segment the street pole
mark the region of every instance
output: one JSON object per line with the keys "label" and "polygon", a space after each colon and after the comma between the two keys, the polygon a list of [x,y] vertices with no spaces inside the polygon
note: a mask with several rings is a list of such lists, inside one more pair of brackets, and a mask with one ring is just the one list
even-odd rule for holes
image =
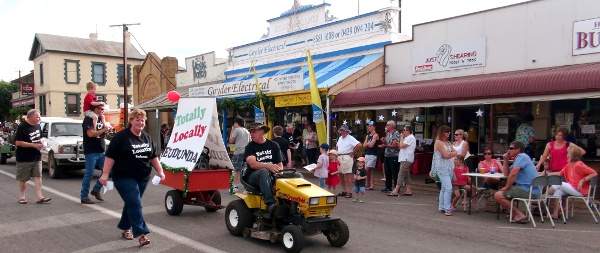
{"label": "street pole", "polygon": [[115,27],[122,26],[123,32],[123,76],[124,98],[124,118],[125,124],[127,124],[128,116],[128,85],[127,64],[127,53],[126,55],[127,48],[127,44],[126,37],[128,29],[128,26],[135,25],[140,25],[140,23],[132,23],[132,24],[110,25],[110,27]]}

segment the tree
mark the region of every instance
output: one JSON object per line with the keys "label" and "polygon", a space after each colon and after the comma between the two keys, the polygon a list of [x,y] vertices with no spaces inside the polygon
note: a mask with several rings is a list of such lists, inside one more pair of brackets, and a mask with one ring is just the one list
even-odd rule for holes
{"label": "tree", "polygon": [[12,93],[17,92],[19,89],[19,84],[15,83],[5,82],[7,81],[0,80],[0,118],[6,120],[11,119],[11,120],[16,118],[11,117],[11,110],[12,106],[10,101],[12,98]]}

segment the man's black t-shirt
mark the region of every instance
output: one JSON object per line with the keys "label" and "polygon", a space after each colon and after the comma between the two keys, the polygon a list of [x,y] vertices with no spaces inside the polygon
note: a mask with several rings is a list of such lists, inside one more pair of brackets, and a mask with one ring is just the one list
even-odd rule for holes
{"label": "man's black t-shirt", "polygon": [[[255,156],[257,161],[262,163],[269,164],[277,164],[282,162],[281,153],[280,149],[278,144],[272,141],[267,139],[264,144],[259,144],[253,141],[248,143],[245,149],[244,160],[250,156]],[[246,171],[243,176],[244,180],[247,182],[251,174],[256,170],[249,167]]]}
{"label": "man's black t-shirt", "polygon": [[111,172],[113,180],[128,178],[139,180],[148,180],[152,169],[151,162],[152,159],[157,157],[157,148],[156,144],[147,133],[143,132],[142,131],[139,137],[134,135],[130,129],[125,129],[118,132],[112,139],[106,151],[106,157],[112,158],[115,161]]}
{"label": "man's black t-shirt", "polygon": [[87,134],[87,130],[90,129],[97,131],[100,130],[104,127],[100,118],[97,121],[96,127],[93,127],[93,119],[86,116],[83,121],[82,125],[83,131],[83,142],[84,154],[99,153],[105,153],[105,140],[106,132],[97,137],[89,137]]}
{"label": "man's black t-shirt", "polygon": [[276,137],[272,140],[275,142],[279,145],[281,152],[282,157],[282,161],[283,165],[286,165],[288,162],[287,156],[287,152],[289,149],[289,142],[285,139],[281,137]]}
{"label": "man's black t-shirt", "polygon": [[301,139],[299,140],[295,139],[298,137],[301,137],[302,135],[302,130],[301,130],[297,128],[295,130],[294,128],[293,134],[293,138],[294,144],[298,143],[302,141]]}
{"label": "man's black t-shirt", "polygon": [[[41,135],[41,130],[40,125],[31,125],[25,121],[23,121],[18,125],[16,132],[15,141],[20,141],[30,143],[40,143]],[[21,147],[17,146],[15,153],[17,163],[18,162],[33,162],[40,161],[41,157],[41,153],[37,148],[27,147]]]}
{"label": "man's black t-shirt", "polygon": [[284,131],[281,137],[286,140],[288,141],[290,146],[292,145],[296,146],[295,145],[294,139],[292,134],[287,132],[286,130],[285,133]]}

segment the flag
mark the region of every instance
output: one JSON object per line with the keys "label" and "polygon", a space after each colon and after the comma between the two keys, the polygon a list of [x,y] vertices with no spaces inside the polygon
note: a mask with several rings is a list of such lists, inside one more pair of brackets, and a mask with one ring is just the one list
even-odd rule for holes
{"label": "flag", "polygon": [[317,85],[316,78],[312,61],[310,50],[307,51],[308,65],[309,77],[310,85],[311,99],[313,106],[313,120],[316,126],[316,131],[318,135],[319,144],[328,143],[326,132],[325,122],[323,119],[323,112],[320,95]]}
{"label": "flag", "polygon": [[260,123],[265,123],[265,115],[264,111],[261,110],[255,106],[254,105],[255,122]]}
{"label": "flag", "polygon": [[[266,116],[266,112],[262,101],[262,91],[261,91],[256,70],[254,63],[254,61],[251,62],[251,67],[253,70],[255,80],[256,84],[257,96],[259,97],[259,101],[260,109],[258,108],[255,107],[255,121],[258,122],[265,124],[271,128],[273,128],[271,124],[268,120]],[[262,119],[258,118],[256,118],[257,112],[257,108],[261,113],[262,111]],[[265,134],[265,138],[270,139],[272,132],[270,131],[269,133]]]}
{"label": "flag", "polygon": [[265,112],[264,106],[262,100],[262,93],[261,91],[259,82],[256,70],[254,65],[254,61],[251,62],[252,69],[253,67],[254,76],[256,84],[257,95],[259,98],[260,110],[263,112]]}

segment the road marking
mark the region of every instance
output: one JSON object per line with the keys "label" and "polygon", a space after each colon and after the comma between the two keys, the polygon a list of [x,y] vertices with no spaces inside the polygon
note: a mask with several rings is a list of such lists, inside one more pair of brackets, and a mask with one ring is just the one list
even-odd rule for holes
{"label": "road marking", "polygon": [[534,227],[526,228],[508,227],[497,227],[500,229],[507,229],[524,230],[549,231],[566,232],[585,233],[598,233],[598,231],[580,230],[568,230],[552,228],[544,229],[546,228],[532,228]]}
{"label": "road marking", "polygon": [[[195,249],[202,252],[213,253],[223,253],[227,252],[196,241],[178,234],[172,232],[154,225],[147,223],[147,225],[152,232],[158,234],[167,238]],[[42,189],[46,191],[68,200],[72,201],[76,203],[80,203],[80,197],[74,197],[65,193],[59,191],[47,186],[43,186]],[[121,213],[116,212],[98,205],[82,205],[118,219],[121,217]],[[0,174],[1,173],[14,179],[17,177],[13,174],[2,170],[0,170]],[[34,184],[31,180],[26,183],[33,186]]]}

